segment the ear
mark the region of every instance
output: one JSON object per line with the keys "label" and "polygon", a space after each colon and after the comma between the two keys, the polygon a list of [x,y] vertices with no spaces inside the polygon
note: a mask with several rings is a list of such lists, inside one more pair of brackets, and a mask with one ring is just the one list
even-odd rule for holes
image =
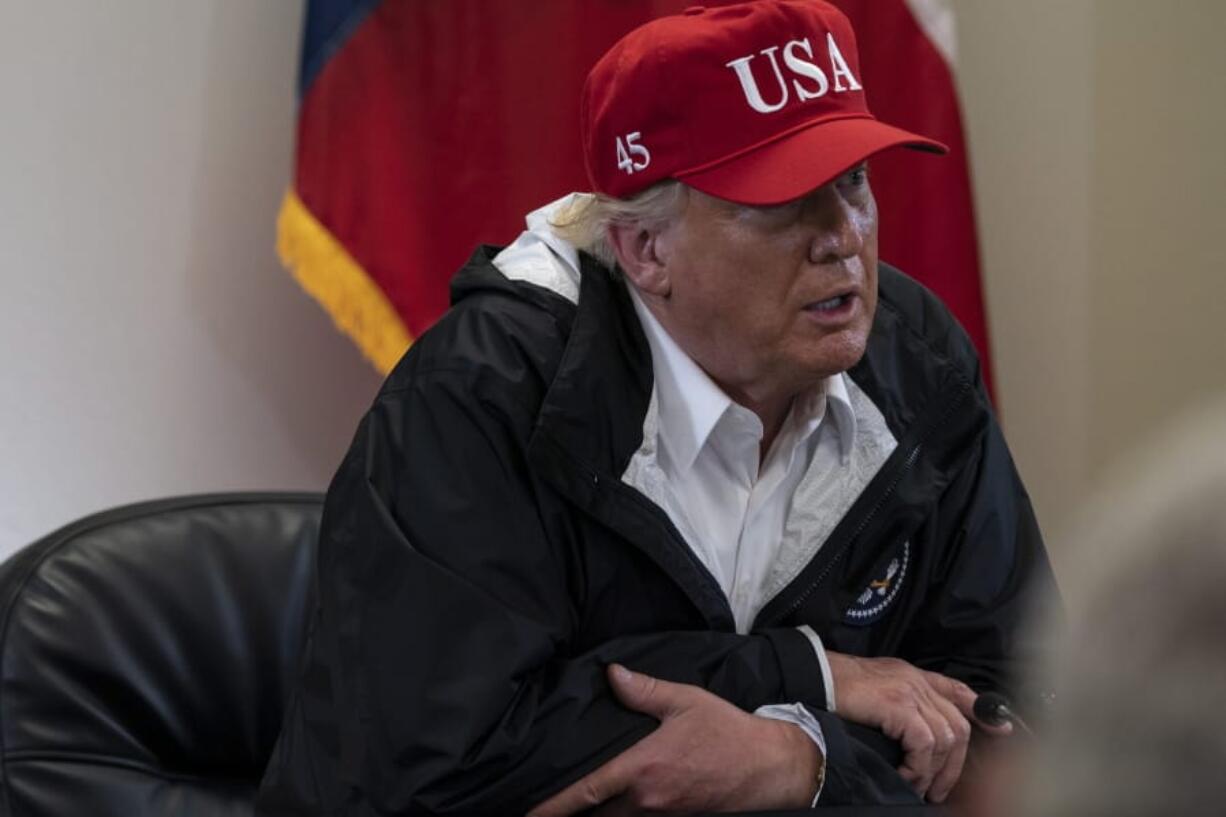
{"label": "ear", "polygon": [[671,288],[667,267],[659,253],[659,232],[649,230],[637,225],[609,225],[607,238],[623,272],[640,293],[664,298],[668,297]]}

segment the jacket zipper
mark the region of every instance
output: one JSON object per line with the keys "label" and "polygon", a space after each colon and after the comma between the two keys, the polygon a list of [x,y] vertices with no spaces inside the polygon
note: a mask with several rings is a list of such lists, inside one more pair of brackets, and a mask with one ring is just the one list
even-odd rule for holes
{"label": "jacket zipper", "polygon": [[906,475],[914,466],[917,461],[925,443],[963,401],[972,388],[970,382],[964,382],[953,396],[946,408],[923,431],[919,438],[912,446],[887,487],[883,490],[874,504],[860,520],[855,529],[841,543],[818,575],[802,593],[788,606],[765,622],[754,622],[753,630],[763,626],[771,626],[799,609],[823,582],[851,545],[880,511]]}
{"label": "jacket zipper", "polygon": [[[735,619],[729,601],[707,566],[702,562],[677,529],[666,511],[619,480],[614,483],[616,491],[621,493],[631,502],[653,517],[659,523],[672,547],[690,563],[699,579],[707,588],[707,592],[713,600],[717,599],[722,603],[721,608],[735,631]],[[705,616],[707,612],[700,610]]]}
{"label": "jacket zipper", "polygon": [[[716,611],[701,602],[705,595],[726,621],[729,630],[735,630],[735,621],[730,604],[709,570],[676,529],[664,510],[620,480],[607,478],[585,463],[580,462],[563,446],[551,437],[546,436],[542,438],[553,451],[563,469],[576,471],[595,487],[620,497],[650,516],[662,531],[667,548],[675,558],[679,556],[691,566],[697,586],[692,582],[683,581],[670,571],[664,570],[688,597],[703,618],[712,624],[712,629],[720,629],[712,615]],[[562,485],[562,492],[580,507],[587,507],[587,503],[577,498],[575,493]],[[614,531],[619,530],[617,526],[606,522]]]}

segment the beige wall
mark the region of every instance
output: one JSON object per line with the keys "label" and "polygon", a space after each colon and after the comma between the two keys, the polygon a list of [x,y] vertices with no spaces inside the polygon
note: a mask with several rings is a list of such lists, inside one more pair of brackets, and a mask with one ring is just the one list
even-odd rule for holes
{"label": "beige wall", "polygon": [[189,492],[281,488],[323,490],[379,380],[277,263],[273,251],[273,219],[292,166],[295,74],[303,10],[301,3],[228,0],[206,2],[50,0],[6,5],[0,30],[0,463],[0,557],[82,514],[126,502]]}
{"label": "beige wall", "polygon": [[1058,535],[1118,454],[1226,383],[1226,272],[1219,234],[1226,230],[1226,91],[1226,53],[1219,40],[1226,27],[1226,2],[1202,0],[1155,3],[1142,0],[953,0],[959,28],[958,76],[969,135],[999,392],[1006,430],[1047,532]]}
{"label": "beige wall", "polygon": [[1089,351],[1093,385],[1091,411],[1102,420],[1089,428],[1091,466],[1108,465],[1123,441],[1167,422],[1171,406],[1186,406],[1226,387],[1226,153],[1226,52],[1221,39],[1226,30],[1226,4],[1218,0],[1151,2],[1112,0],[1098,3],[1097,20],[1100,44],[1095,63],[1097,137],[1093,168],[1092,250]]}

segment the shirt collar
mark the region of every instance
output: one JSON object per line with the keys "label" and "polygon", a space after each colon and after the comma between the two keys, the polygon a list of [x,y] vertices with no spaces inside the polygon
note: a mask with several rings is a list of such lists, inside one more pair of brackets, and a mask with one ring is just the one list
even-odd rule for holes
{"label": "shirt collar", "polygon": [[[682,473],[689,470],[721,418],[734,403],[731,399],[677,344],[643,302],[634,286],[626,284],[651,349],[659,415],[659,435],[666,443],[674,463]],[[827,377],[816,389],[797,398],[788,421],[797,426],[796,445],[808,439],[822,423],[827,407],[831,410],[839,439],[840,458],[844,465],[849,463],[855,434],[855,418],[843,373]]]}
{"label": "shirt collar", "polygon": [[824,380],[824,391],[828,408],[831,412],[838,430],[840,458],[843,465],[850,464],[856,432],[856,419],[847,386],[845,373],[839,373]]}
{"label": "shirt collar", "polygon": [[626,284],[651,349],[660,422],[659,427],[661,439],[666,441],[673,460],[682,471],[688,471],[717,423],[733,402],[676,343],[646,306],[633,286]]}

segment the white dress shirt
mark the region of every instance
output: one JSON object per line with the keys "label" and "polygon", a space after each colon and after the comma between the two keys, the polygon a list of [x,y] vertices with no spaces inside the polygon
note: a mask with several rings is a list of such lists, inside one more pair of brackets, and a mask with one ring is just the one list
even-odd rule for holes
{"label": "white dress shirt", "polygon": [[[756,414],[733,401],[672,339],[632,286],[628,286],[651,350],[659,412],[659,465],[665,476],[664,509],[696,555],[702,561],[728,597],[738,632],[748,633],[756,616],[769,600],[767,581],[779,553],[795,489],[808,469],[833,482],[842,479],[841,470],[849,465],[856,421],[842,373],[827,377],[816,390],[797,397],[763,463],[759,457],[764,428]],[[829,711],[835,710],[834,684],[821,640],[808,626],[800,628],[812,642],[821,666]]]}

